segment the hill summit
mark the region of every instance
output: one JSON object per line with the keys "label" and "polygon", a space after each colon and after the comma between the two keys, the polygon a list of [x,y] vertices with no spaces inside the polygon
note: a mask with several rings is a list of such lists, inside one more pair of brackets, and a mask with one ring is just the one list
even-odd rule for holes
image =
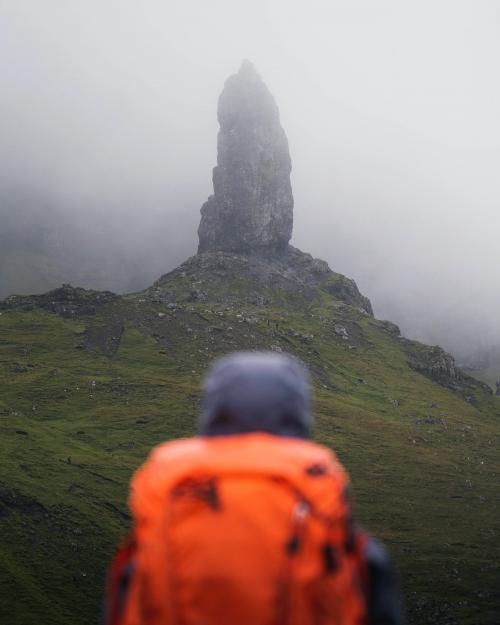
{"label": "hill summit", "polygon": [[[286,135],[280,123],[279,111],[274,98],[250,61],[244,60],[239,71],[227,79],[218,104],[218,117],[219,123],[217,165],[213,171],[214,193],[201,208],[201,220],[198,231],[199,239],[198,254],[181,267],[189,266],[191,274],[199,272],[205,276],[217,275],[217,268],[225,267],[226,271],[236,270],[243,279],[251,277],[262,284],[287,284],[288,290],[297,290],[318,285],[332,295],[358,307],[365,314],[373,316],[371,302],[360,293],[354,281],[332,271],[326,262],[312,257],[289,245],[293,226],[293,198],[290,180],[291,162]],[[201,288],[192,292],[193,299],[202,300],[207,297]],[[248,295],[240,293],[237,297],[246,299]],[[168,280],[159,280],[154,288]]]}

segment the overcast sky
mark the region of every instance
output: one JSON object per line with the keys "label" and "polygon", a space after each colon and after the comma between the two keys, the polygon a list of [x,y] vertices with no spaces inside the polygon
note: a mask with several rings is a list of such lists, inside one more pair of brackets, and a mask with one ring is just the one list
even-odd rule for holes
{"label": "overcast sky", "polygon": [[167,262],[172,265],[195,251],[199,208],[211,192],[211,171],[216,161],[216,103],[225,79],[247,58],[252,61],[277,100],[290,145],[295,206],[294,245],[328,261],[333,269],[356,279],[362,291],[371,298],[377,315],[400,322],[406,334],[447,345],[500,342],[500,290],[498,286],[500,211],[500,81],[500,3],[496,0],[344,0],[278,0],[243,2],[236,0],[0,0],[0,184],[49,196],[78,220],[92,213],[124,225],[140,218],[149,223],[162,214]]}

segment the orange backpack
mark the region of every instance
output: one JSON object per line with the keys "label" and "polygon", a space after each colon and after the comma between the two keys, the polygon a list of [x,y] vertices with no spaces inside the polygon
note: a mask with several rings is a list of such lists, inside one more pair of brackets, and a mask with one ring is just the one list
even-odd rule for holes
{"label": "orange backpack", "polygon": [[238,435],[190,439],[166,443],[157,448],[133,479],[130,502],[134,520],[134,528],[130,537],[117,553],[109,574],[107,596],[107,625],[361,625],[367,622],[362,567],[355,542],[365,539],[354,532],[347,491],[348,476],[332,452],[311,442],[258,433]]}

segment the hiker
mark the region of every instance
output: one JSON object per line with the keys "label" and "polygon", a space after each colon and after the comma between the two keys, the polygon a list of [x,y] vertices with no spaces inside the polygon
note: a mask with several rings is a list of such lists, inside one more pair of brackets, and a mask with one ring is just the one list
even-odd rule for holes
{"label": "hiker", "polygon": [[116,554],[108,576],[105,625],[394,625],[401,623],[398,593],[392,568],[383,548],[356,525],[352,517],[347,474],[331,451],[309,441],[312,423],[308,374],[294,358],[279,353],[234,353],[216,362],[205,379],[198,437],[164,443],[157,447],[132,479],[130,503],[134,522],[132,532]]}

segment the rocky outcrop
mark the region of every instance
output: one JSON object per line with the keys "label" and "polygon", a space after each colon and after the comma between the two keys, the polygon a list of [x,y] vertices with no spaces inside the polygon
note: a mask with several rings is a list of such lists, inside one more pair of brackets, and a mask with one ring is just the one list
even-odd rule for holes
{"label": "rocky outcrop", "polygon": [[428,346],[419,346],[418,352],[414,352],[410,365],[414,370],[424,374],[439,383],[444,383],[449,386],[457,385],[462,381],[463,373],[456,365],[453,357],[438,346],[426,347]]}
{"label": "rocky outcrop", "polygon": [[466,401],[472,402],[476,399],[474,394],[479,388],[489,394],[494,393],[488,385],[473,378],[468,375],[458,367],[452,355],[446,352],[440,346],[428,346],[399,336],[400,344],[406,352],[409,357],[408,365],[415,371],[427,377],[433,381],[441,385],[462,393]]}
{"label": "rocky outcrop", "polygon": [[99,291],[89,290],[79,287],[74,287],[69,284],[63,284],[61,287],[40,295],[21,296],[15,295],[10,296],[0,303],[0,310],[8,310],[12,309],[23,310],[32,310],[36,308],[41,308],[57,314],[63,317],[70,318],[81,316],[93,315],[104,306],[120,297],[110,291]]}
{"label": "rocky outcrop", "polygon": [[228,77],[218,103],[218,118],[219,124],[217,165],[213,171],[213,181],[214,193],[202,207],[198,252],[219,251],[248,254],[253,252],[275,255],[285,250],[291,237],[293,222],[293,199],[290,181],[291,163],[286,135],[281,127],[278,108],[272,95],[250,62],[244,61],[238,73]]}

